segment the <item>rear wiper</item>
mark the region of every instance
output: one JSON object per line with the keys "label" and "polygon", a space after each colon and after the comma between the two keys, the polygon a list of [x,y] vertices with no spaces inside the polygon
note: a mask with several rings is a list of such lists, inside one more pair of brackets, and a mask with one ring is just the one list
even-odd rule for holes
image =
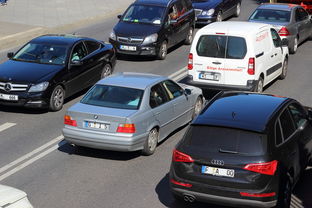
{"label": "rear wiper", "polygon": [[234,154],[238,154],[238,152],[237,151],[225,150],[220,148],[219,151],[219,152],[224,153]]}

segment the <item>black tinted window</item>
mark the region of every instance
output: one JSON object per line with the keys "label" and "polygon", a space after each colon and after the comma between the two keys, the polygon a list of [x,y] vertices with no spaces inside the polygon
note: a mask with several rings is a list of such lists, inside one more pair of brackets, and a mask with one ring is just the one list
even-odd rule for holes
{"label": "black tinted window", "polygon": [[180,86],[173,82],[169,80],[167,80],[163,82],[164,89],[165,89],[170,99],[173,99],[182,95],[183,94],[183,90]]}
{"label": "black tinted window", "polygon": [[302,21],[308,18],[308,14],[304,9],[300,8],[299,7],[296,11],[296,21]]}
{"label": "black tinted window", "polygon": [[260,155],[266,152],[266,137],[265,135],[253,132],[236,129],[224,128],[220,127],[204,126],[191,125],[184,138],[184,144],[191,147],[199,150],[203,150],[209,152],[214,152],[225,151],[236,152],[239,154],[256,155]]}
{"label": "black tinted window", "polygon": [[89,54],[95,51],[96,50],[98,50],[101,46],[101,44],[97,42],[93,41],[85,41],[86,46]]}
{"label": "black tinted window", "polygon": [[281,47],[281,41],[280,37],[276,31],[275,29],[271,29],[272,40],[275,47]]}
{"label": "black tinted window", "polygon": [[150,99],[150,105],[153,109],[154,108],[168,101],[168,99],[163,89],[160,84],[158,84],[156,85],[151,88]]}
{"label": "black tinted window", "polygon": [[282,135],[281,132],[280,124],[279,119],[276,123],[275,128],[275,139],[276,145],[278,145],[282,143],[283,141]]}
{"label": "black tinted window", "polygon": [[77,44],[74,48],[72,52],[71,61],[78,61],[82,59],[87,55],[87,51],[83,43],[81,42]]}
{"label": "black tinted window", "polygon": [[306,118],[306,114],[303,108],[299,105],[295,103],[293,105],[292,103],[289,107],[290,112],[293,118],[297,128],[303,125],[307,119]]}
{"label": "black tinted window", "polygon": [[251,16],[249,19],[254,21],[269,22],[289,22],[290,20],[290,11],[277,10],[267,9],[257,9]]}
{"label": "black tinted window", "polygon": [[284,140],[286,140],[295,130],[293,123],[293,122],[289,113],[287,109],[281,114],[280,119],[281,124]]}
{"label": "black tinted window", "polygon": [[228,37],[227,50],[226,58],[235,59],[242,59],[244,58],[247,51],[247,48],[246,43],[244,38],[238,37]]}

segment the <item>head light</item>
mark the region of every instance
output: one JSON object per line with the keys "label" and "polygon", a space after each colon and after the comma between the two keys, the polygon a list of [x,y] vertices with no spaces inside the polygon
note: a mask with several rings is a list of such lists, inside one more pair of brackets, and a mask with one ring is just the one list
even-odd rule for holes
{"label": "head light", "polygon": [[212,16],[214,14],[215,10],[213,9],[209,9],[207,12],[207,16]]}
{"label": "head light", "polygon": [[41,92],[46,90],[49,84],[49,82],[44,82],[31,86],[28,92]]}
{"label": "head light", "polygon": [[113,30],[110,34],[110,39],[115,40],[116,40],[116,36],[114,31]]}
{"label": "head light", "polygon": [[143,44],[147,44],[156,42],[158,37],[158,36],[155,32],[155,34],[150,35],[146,37],[145,38],[143,42]]}

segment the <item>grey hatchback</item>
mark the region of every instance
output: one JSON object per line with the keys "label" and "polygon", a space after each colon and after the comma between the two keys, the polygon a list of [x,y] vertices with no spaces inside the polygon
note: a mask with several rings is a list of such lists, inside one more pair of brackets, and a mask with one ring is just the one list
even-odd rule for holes
{"label": "grey hatchback", "polygon": [[75,104],[69,108],[64,117],[64,123],[63,134],[66,141],[75,145],[108,150],[125,151],[133,151],[142,150],[143,155],[150,155],[154,153],[158,143],[164,139],[172,132],[179,127],[188,123],[199,113],[202,108],[204,100],[201,89],[192,86],[180,85],[166,77],[150,74],[128,73],[119,73],[101,80],[89,90],[79,103]]}
{"label": "grey hatchback", "polygon": [[273,25],[278,32],[281,38],[287,38],[289,41],[289,50],[292,54],[296,53],[298,45],[312,36],[312,21],[311,17],[308,13],[302,6],[293,4],[279,3],[273,4],[261,4],[252,14],[249,18],[249,22],[258,22],[265,23]]}

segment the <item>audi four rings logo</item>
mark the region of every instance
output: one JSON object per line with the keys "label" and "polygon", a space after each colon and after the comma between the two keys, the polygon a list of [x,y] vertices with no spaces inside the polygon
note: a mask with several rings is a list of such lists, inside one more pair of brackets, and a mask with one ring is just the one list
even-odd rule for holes
{"label": "audi four rings logo", "polygon": [[223,166],[224,165],[224,161],[223,160],[219,160],[213,159],[212,161],[211,159],[211,164]]}
{"label": "audi four rings logo", "polygon": [[7,83],[4,85],[4,89],[9,92],[12,88],[11,83]]}

